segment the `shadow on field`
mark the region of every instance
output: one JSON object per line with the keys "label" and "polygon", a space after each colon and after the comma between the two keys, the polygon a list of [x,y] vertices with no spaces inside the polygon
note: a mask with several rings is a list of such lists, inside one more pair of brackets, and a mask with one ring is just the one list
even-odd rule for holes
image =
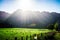
{"label": "shadow on field", "polygon": [[[59,39],[56,35],[57,35],[57,32],[49,32],[47,33],[42,33],[29,35],[23,36],[19,36],[21,37],[16,36],[10,39],[8,38],[2,39],[2,38],[1,36],[0,40],[60,40],[60,36]],[[60,33],[58,34],[60,35]],[[17,34],[17,33],[16,32],[16,34]]]}

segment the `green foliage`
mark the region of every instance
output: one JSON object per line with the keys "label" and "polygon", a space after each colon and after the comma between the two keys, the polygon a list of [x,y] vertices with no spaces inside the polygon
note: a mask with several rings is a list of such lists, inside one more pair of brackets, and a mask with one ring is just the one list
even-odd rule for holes
{"label": "green foliage", "polygon": [[59,29],[60,25],[57,21],[55,25],[54,24],[54,29],[59,32],[60,32],[60,27]]}
{"label": "green foliage", "polygon": [[48,29],[53,30],[54,29],[54,25],[53,24],[49,24],[47,27]]}
{"label": "green foliage", "polygon": [[56,33],[55,38],[56,40],[60,40],[60,33]]}
{"label": "green foliage", "polygon": [[24,40],[25,40],[26,36],[28,36],[28,40],[30,40],[30,36],[34,37],[31,35],[43,33],[51,32],[51,30],[45,29],[35,29],[23,28],[0,28],[0,40],[6,40],[4,39],[14,40],[15,37],[17,37],[17,39],[20,39],[22,36]]}
{"label": "green foliage", "polygon": [[50,24],[46,27],[49,29],[54,30],[52,29],[57,30],[58,26],[58,22],[54,23],[56,24]]}
{"label": "green foliage", "polygon": [[54,26],[54,30],[55,29],[58,27],[58,23],[56,22]]}
{"label": "green foliage", "polygon": [[[34,40],[34,37],[37,36],[38,38],[38,40],[46,40],[45,36],[46,38],[47,36],[47,40],[50,36],[53,36],[52,34],[54,31],[46,29],[36,29],[24,28],[0,28],[0,40],[7,40],[5,39],[12,40],[16,40],[14,39],[19,40],[23,40],[21,39],[26,40]],[[54,37],[56,38],[56,40],[60,39],[60,33],[56,33],[56,35]]]}

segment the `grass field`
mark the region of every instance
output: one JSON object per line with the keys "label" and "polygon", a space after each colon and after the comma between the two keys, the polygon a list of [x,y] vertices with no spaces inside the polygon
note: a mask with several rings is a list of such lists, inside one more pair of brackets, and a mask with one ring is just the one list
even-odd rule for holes
{"label": "grass field", "polygon": [[[40,34],[41,37],[41,34],[45,35],[45,33],[48,33],[48,32],[54,32],[52,30],[48,30],[48,29],[30,29],[30,28],[0,28],[0,40],[33,40],[33,39],[30,39],[30,37],[33,37],[34,34]],[[23,39],[21,39],[23,37]],[[26,37],[28,38],[26,39]],[[44,38],[42,37],[42,38]],[[60,35],[60,34],[59,34]],[[56,36],[57,36],[57,35]],[[28,36],[28,37],[27,37]],[[42,39],[43,40],[43,39]]]}

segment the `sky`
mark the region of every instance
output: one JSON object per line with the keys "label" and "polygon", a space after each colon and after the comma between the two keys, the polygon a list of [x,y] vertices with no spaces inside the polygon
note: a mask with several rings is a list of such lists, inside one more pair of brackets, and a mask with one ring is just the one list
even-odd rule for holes
{"label": "sky", "polygon": [[41,11],[42,12],[43,11],[56,12],[60,13],[60,0],[0,0],[0,11],[5,11],[11,13],[12,13],[17,10],[19,9],[26,10]]}

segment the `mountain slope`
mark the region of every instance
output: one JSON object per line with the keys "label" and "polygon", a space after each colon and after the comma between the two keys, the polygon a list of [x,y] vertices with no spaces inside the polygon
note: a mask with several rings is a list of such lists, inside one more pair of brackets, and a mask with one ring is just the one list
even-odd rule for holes
{"label": "mountain slope", "polygon": [[0,22],[4,21],[5,20],[9,17],[9,14],[7,12],[1,11],[0,12]]}
{"label": "mountain slope", "polygon": [[6,19],[11,15],[6,12],[2,11],[0,11],[0,27],[2,27],[6,24],[4,23]]}
{"label": "mountain slope", "polygon": [[[60,14],[55,12],[50,12],[52,13],[48,12],[43,11],[45,12],[33,11],[24,11],[18,10],[14,12],[6,21],[8,23],[13,26],[10,27],[22,27],[26,28],[24,27],[29,28],[46,28],[46,26],[48,26],[50,24],[54,24],[58,21],[59,24],[60,22]],[[27,14],[28,14],[28,15],[27,16]]]}

